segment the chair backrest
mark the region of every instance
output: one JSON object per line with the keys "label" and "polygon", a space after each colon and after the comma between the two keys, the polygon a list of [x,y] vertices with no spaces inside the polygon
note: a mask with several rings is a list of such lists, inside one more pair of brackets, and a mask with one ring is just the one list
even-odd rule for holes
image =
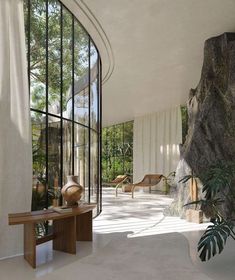
{"label": "chair backrest", "polygon": [[158,184],[161,180],[163,176],[162,174],[146,174],[143,179],[140,183],[154,185]]}
{"label": "chair backrest", "polygon": [[126,175],[118,175],[115,179],[110,182],[113,183],[117,183],[117,184],[125,180],[125,178],[126,180],[128,176]]}

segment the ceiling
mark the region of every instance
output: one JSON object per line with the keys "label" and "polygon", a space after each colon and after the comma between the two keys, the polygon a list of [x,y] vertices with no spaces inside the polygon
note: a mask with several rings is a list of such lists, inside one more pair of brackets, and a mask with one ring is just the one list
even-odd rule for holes
{"label": "ceiling", "polygon": [[103,86],[103,126],[105,126],[130,120],[137,116],[166,109],[186,102],[190,88],[196,87],[199,80],[203,59],[203,47],[205,39],[227,32],[235,32],[235,0],[227,0],[133,0],[129,1],[125,0],[83,0],[101,26],[110,44],[113,57],[113,72]]}

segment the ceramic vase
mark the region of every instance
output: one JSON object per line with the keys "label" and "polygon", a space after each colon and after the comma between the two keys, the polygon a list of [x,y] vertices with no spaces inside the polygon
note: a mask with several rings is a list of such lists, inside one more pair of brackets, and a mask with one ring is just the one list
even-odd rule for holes
{"label": "ceramic vase", "polygon": [[61,193],[65,201],[67,206],[77,206],[78,204],[78,202],[81,198],[84,189],[78,182],[78,176],[70,175],[68,176],[67,177],[67,181],[66,185],[64,185],[61,191]]}

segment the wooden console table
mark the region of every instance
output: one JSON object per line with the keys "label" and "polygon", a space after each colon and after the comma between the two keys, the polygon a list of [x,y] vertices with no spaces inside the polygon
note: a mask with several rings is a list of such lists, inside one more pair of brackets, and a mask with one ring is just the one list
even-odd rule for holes
{"label": "wooden console table", "polygon": [[[94,204],[85,204],[76,208],[73,208],[72,212],[68,213],[58,213],[50,209],[46,210],[21,213],[9,214],[9,225],[13,225],[24,224],[24,257],[33,268],[36,268],[36,246],[49,240],[53,240],[53,249],[55,250],[62,251],[67,253],[76,254],[76,241],[92,241],[92,210],[97,206]],[[35,229],[36,224],[40,222],[48,221],[49,220],[53,220],[53,234],[49,237],[45,237],[38,239],[36,238]]]}

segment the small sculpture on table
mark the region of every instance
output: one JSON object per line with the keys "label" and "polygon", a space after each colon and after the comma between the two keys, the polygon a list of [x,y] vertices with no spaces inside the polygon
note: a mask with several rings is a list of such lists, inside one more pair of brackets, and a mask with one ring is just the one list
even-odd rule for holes
{"label": "small sculpture on table", "polygon": [[67,177],[67,184],[62,187],[61,193],[67,206],[70,207],[77,207],[84,191],[84,189],[78,182],[78,176],[70,175],[68,176]]}

